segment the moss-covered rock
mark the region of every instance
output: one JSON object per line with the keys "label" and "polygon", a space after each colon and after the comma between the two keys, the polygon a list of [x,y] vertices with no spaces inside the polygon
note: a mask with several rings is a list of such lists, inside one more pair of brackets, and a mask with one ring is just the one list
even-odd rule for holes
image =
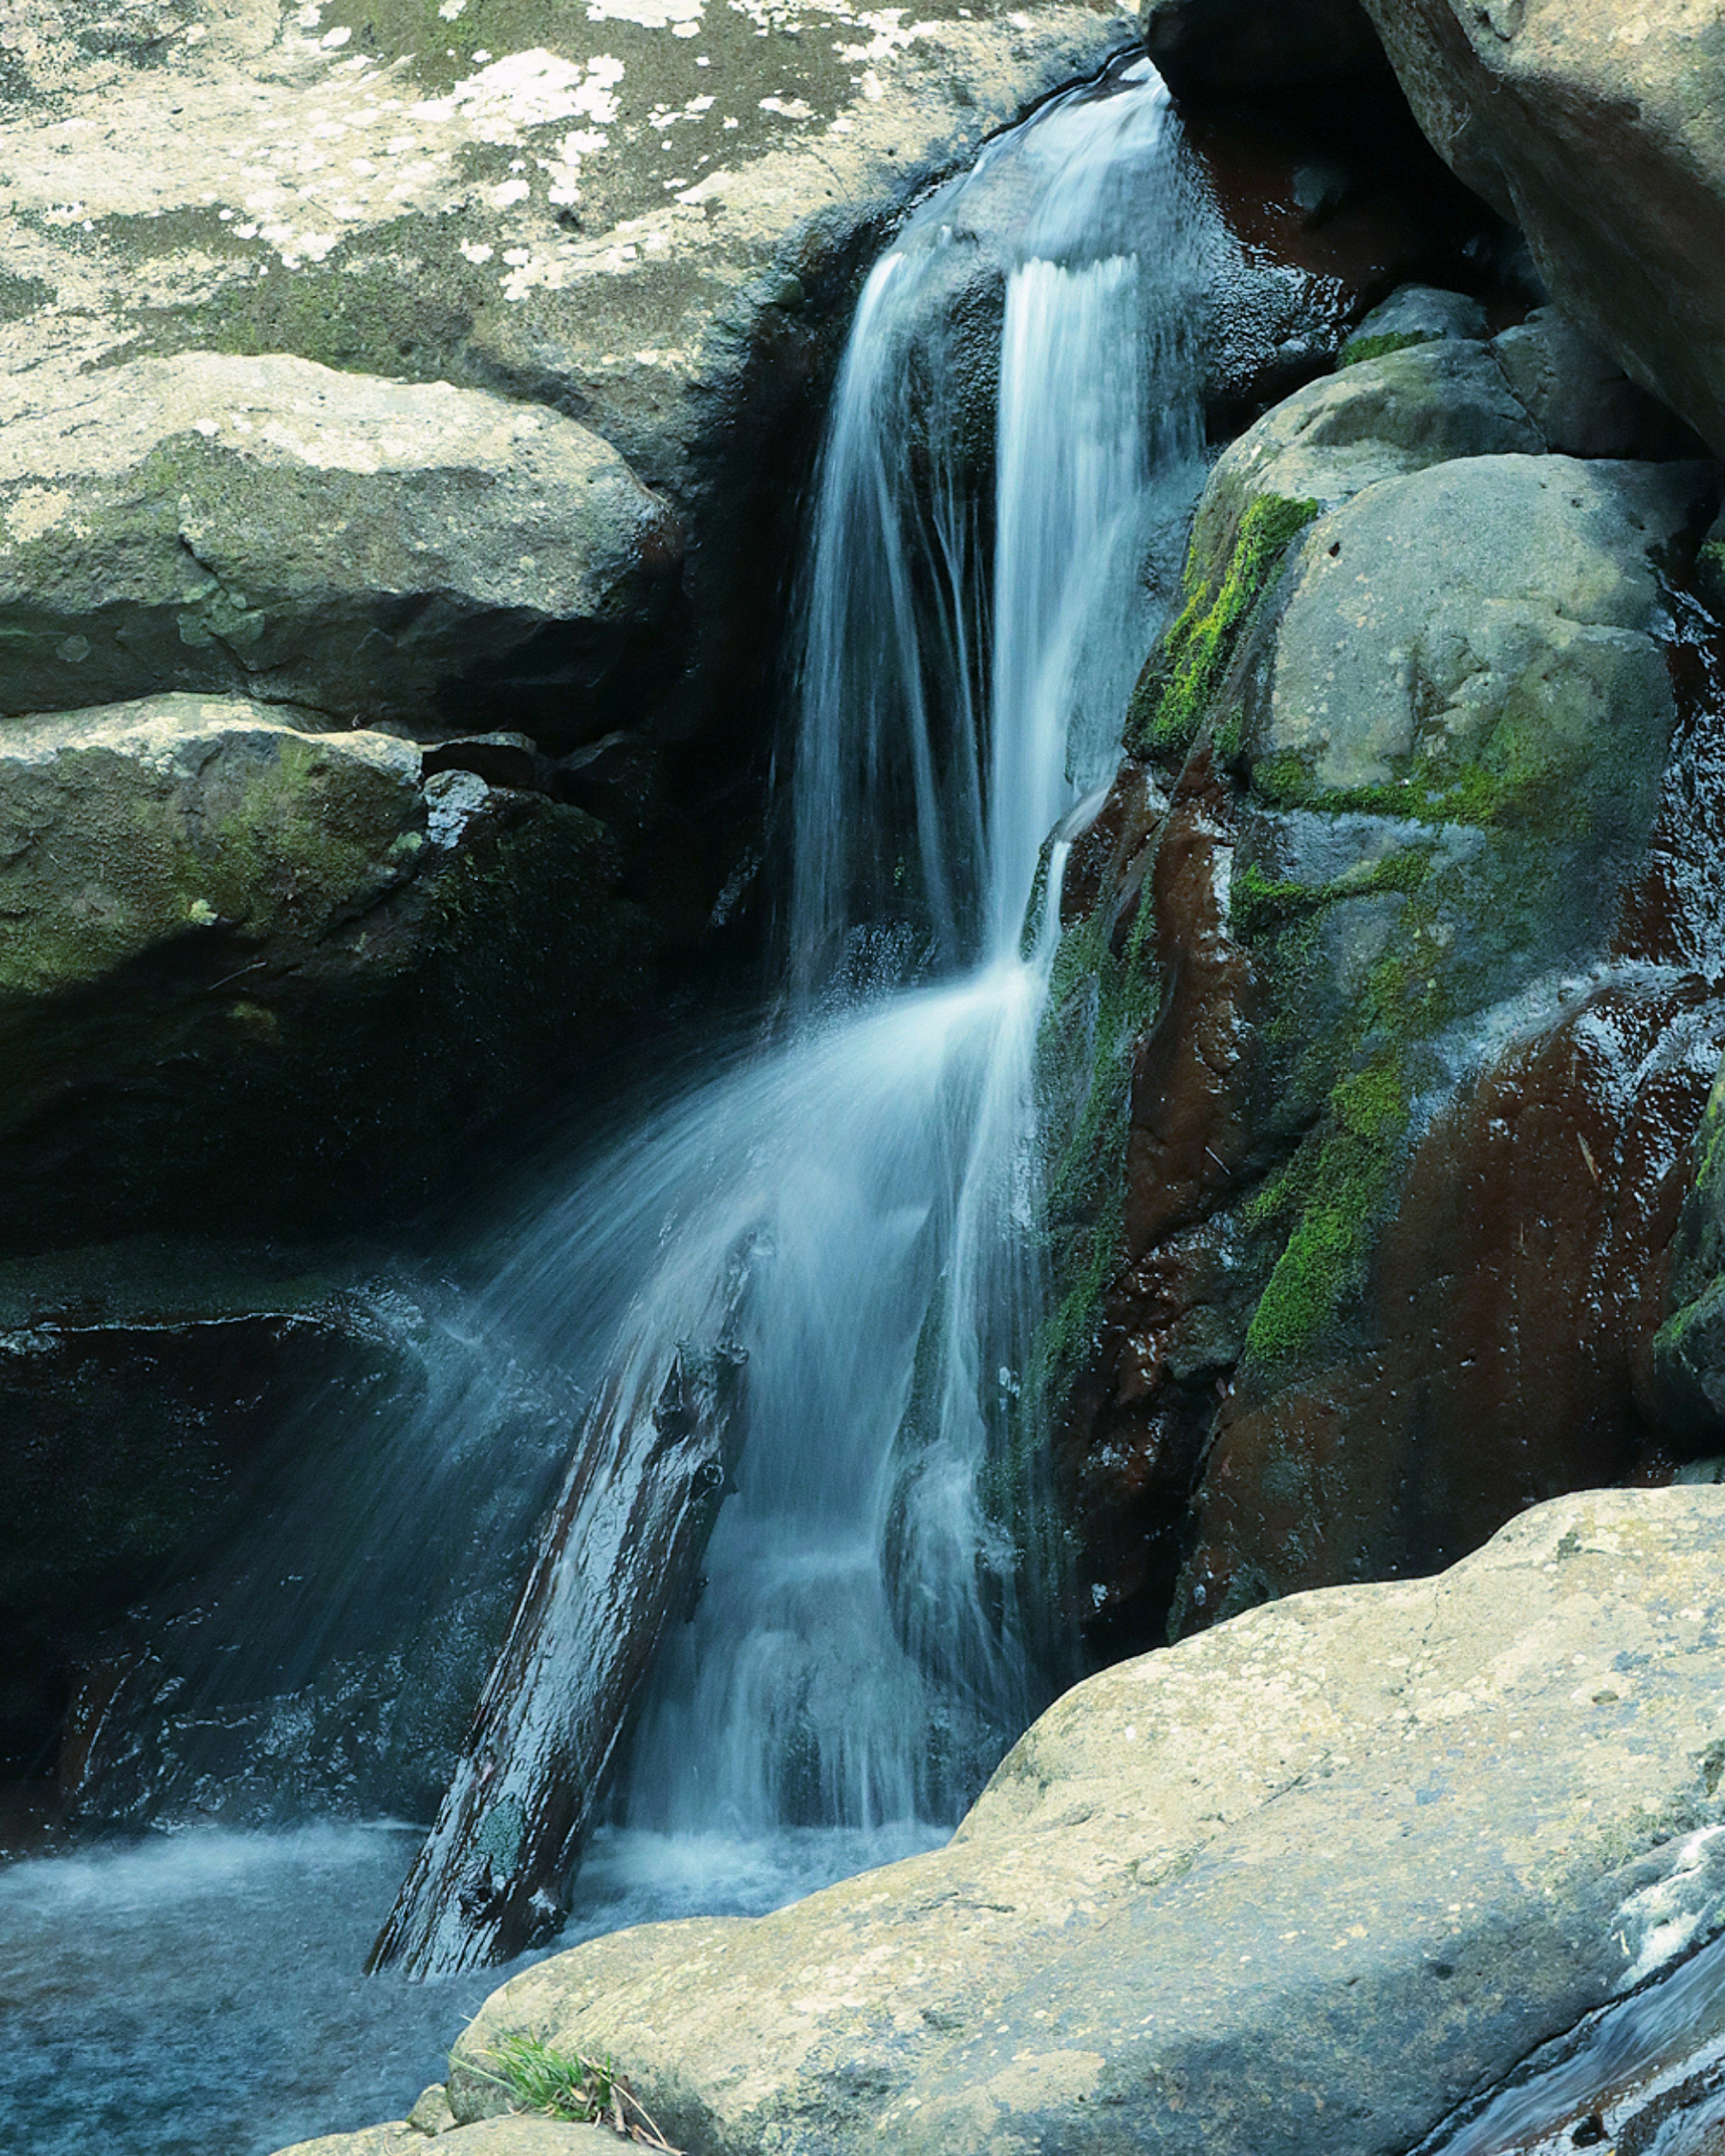
{"label": "moss-covered rock", "polygon": [[0,1159],[5,1162],[0,1238],[14,1247],[80,1240],[142,1226],[197,1224],[242,1233],[323,1228],[416,1201],[480,1127],[496,1121],[641,1000],[656,937],[645,915],[620,896],[621,850],[583,809],[449,769],[422,785],[420,751],[386,734],[300,731],[282,713],[239,701],[181,696],[18,722],[0,729]]}
{"label": "moss-covered rock", "polygon": [[[51,711],[172,690],[234,691],[307,706],[339,721],[435,728],[503,706],[562,746],[606,732],[620,675],[629,687],[673,598],[681,541],[675,519],[598,436],[563,416],[440,384],[415,387],[341,374],[295,357],[239,359],[199,354],[130,363],[65,381],[0,432],[0,712]],[[534,689],[562,668],[562,696],[536,715]]]}
{"label": "moss-covered rock", "polygon": [[[1695,717],[1681,717],[1667,659],[1667,570],[1680,573],[1711,509],[1711,469],[1526,453],[1546,439],[1486,344],[1450,336],[1363,361],[1271,412],[1219,460],[1194,526],[1185,605],[1147,665],[1128,721],[1129,763],[1103,824],[1147,786],[1162,805],[1079,896],[1070,950],[1132,903],[1143,1016],[1123,1088],[1111,1044],[1098,1098],[1126,1101],[1120,1176],[1093,1185],[1091,1242],[1064,1230],[1059,1337],[1085,1341],[1062,1449],[1106,1649],[1198,1622],[1291,1589],[1430,1565],[1456,1556],[1528,1498],[1625,1466],[1647,1430],[1645,1378],[1678,1157],[1725,1015],[1694,963],[1686,911],[1721,865],[1702,813]],[[1497,1277],[1514,1281],[1518,1305],[1489,1301]]]}

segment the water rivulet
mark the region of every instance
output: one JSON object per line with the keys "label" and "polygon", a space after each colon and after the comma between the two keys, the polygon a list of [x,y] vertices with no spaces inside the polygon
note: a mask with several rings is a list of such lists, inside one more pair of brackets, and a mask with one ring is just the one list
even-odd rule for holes
{"label": "water rivulet", "polygon": [[[553,1917],[632,1709],[636,1727],[621,1810],[635,1830],[757,1840],[790,1829],[933,1829],[954,1820],[1050,1681],[1039,1611],[1050,1537],[1021,1405],[1042,1301],[1034,1051],[1052,942],[1045,892],[1060,877],[1059,819],[1111,768],[1111,742],[1201,469],[1189,218],[1179,188],[1154,182],[1173,149],[1163,93],[1146,69],[1068,96],[922,208],[868,280],[836,391],[818,489],[788,769],[786,995],[768,1039],[601,1158],[522,1235],[495,1294],[508,1313],[580,1308],[612,1282],[616,1320],[593,1341],[593,1404],[460,1767],[377,1951],[432,1973],[519,1949]],[[1023,204],[1009,244],[973,214],[1006,195]]]}

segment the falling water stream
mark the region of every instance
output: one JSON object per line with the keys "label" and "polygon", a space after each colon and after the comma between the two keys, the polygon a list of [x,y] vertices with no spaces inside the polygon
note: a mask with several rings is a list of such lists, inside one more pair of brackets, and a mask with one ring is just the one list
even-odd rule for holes
{"label": "falling water stream", "polygon": [[[1203,268],[1163,90],[1142,65],[1057,99],[917,209],[867,280],[834,395],[817,489],[791,729],[779,786],[789,850],[782,992],[767,1026],[515,1221],[471,1321],[501,1357],[545,1368],[585,1403],[564,1507],[580,1504],[581,1534],[540,1554],[537,1630],[515,1663],[485,1752],[465,1758],[415,1876],[434,1876],[452,1819],[505,1852],[527,1788],[582,1704],[607,1609],[597,1587],[660,1468],[666,1398],[704,1399],[727,1476],[690,1621],[671,1623],[619,1751],[609,1811],[590,1839],[564,1938],[691,1909],[757,1909],[942,1836],[1063,1672],[1045,1602],[1048,1525],[1021,1389],[1043,1301],[1034,1049],[1058,924],[1061,820],[1109,776],[1127,696],[1169,593],[1204,464],[1196,329]],[[352,2012],[355,1887],[400,1862],[399,1832],[321,1828],[206,1842],[234,1959],[266,1960],[311,1933],[341,1938],[340,1982],[301,1971],[265,2042],[303,2046]],[[126,2148],[249,2152],[409,2102],[452,2030],[452,1994],[375,1979],[371,2023],[398,2010],[387,2056],[427,2046],[418,2071],[392,2066],[392,2099],[357,2079],[256,2099],[211,2136],[134,2060]],[[116,1958],[202,1953],[167,1936],[200,1901],[185,1885],[139,1944],[152,1864],[187,1871],[196,1842],[15,1867],[0,1892],[39,1958],[57,1922],[126,1944],[80,1983],[125,1984]],[[65,2046],[48,2087],[0,2101],[0,2143],[33,2156],[84,2146],[97,2095],[78,2096]],[[420,1927],[422,1972],[462,1965],[462,1917],[448,1902]],[[300,1873],[342,1903],[328,1918],[291,1919]],[[254,2000],[222,2040],[256,2041],[270,2015]],[[51,2046],[54,2008],[28,2004]]]}

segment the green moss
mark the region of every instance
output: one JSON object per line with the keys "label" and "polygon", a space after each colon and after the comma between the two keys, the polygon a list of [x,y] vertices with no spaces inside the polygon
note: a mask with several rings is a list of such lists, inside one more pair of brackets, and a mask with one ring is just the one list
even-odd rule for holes
{"label": "green moss", "polygon": [[1389,1194],[1410,1109],[1404,1080],[1394,1050],[1386,1050],[1334,1086],[1326,1122],[1304,1142],[1286,1169],[1245,1210],[1247,1227],[1268,1229],[1291,1214],[1294,1222],[1248,1328],[1245,1354],[1259,1365],[1275,1365],[1312,1348],[1364,1283],[1373,1235]]}
{"label": "green moss", "polygon": [[1185,604],[1153,655],[1134,690],[1127,716],[1127,743],[1137,753],[1165,758],[1183,755],[1195,737],[1225,677],[1246,625],[1269,588],[1289,545],[1318,513],[1317,503],[1266,494],[1253,502],[1243,518],[1224,566],[1215,578],[1200,573],[1189,554]]}
{"label": "green moss", "polygon": [[1513,711],[1502,716],[1474,757],[1442,752],[1423,757],[1404,775],[1390,782],[1348,788],[1322,786],[1304,757],[1289,752],[1260,760],[1252,769],[1250,784],[1258,797],[1276,807],[1380,816],[1434,826],[1451,824],[1535,832],[1543,836],[1582,839],[1591,834],[1592,816],[1575,783],[1576,773],[1563,756],[1552,752],[1550,727]]}
{"label": "green moss", "polygon": [[1302,915],[1315,913],[1340,901],[1391,892],[1410,893],[1422,886],[1430,870],[1430,856],[1422,851],[1404,850],[1377,861],[1361,863],[1327,885],[1317,886],[1268,877],[1255,862],[1236,871],[1230,886],[1230,925],[1243,938],[1254,939]]}
{"label": "green moss", "polygon": [[1417,331],[1386,333],[1352,339],[1343,346],[1339,361],[1340,367],[1346,367],[1371,361],[1425,343],[1440,341],[1436,332]]}

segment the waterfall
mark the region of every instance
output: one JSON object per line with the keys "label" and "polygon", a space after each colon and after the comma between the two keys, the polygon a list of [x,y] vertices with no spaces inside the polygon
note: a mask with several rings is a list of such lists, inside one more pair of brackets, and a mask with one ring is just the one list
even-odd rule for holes
{"label": "waterfall", "polygon": [[[1110,772],[1119,722],[1202,471],[1186,209],[1170,179],[1173,131],[1160,83],[1142,66],[1061,98],[919,209],[867,280],[837,386],[818,485],[788,770],[791,857],[784,930],[786,994],[768,1035],[648,1120],[523,1226],[489,1302],[500,1331],[562,1330],[561,1352],[596,1372],[573,1464],[457,1777],[377,1952],[429,1973],[513,1950],[548,1928],[631,1707],[636,1728],[617,1809],[634,1831],[759,1840],[793,1829],[932,1831],[949,1827],[1049,1691],[1035,1603],[1045,1501],[1016,1402],[1042,1303],[1034,1047],[1058,924],[1059,859],[1043,859],[1050,829]],[[683,1583],[701,1563],[706,1575],[685,1624]]]}

